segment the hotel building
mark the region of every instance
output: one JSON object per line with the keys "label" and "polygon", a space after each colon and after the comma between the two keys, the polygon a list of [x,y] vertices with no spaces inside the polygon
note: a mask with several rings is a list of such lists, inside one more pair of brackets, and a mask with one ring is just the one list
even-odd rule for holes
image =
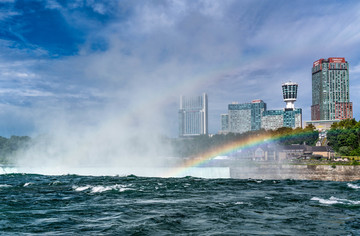
{"label": "hotel building", "polygon": [[274,130],[283,127],[297,128],[302,126],[302,109],[293,107],[297,97],[298,84],[293,82],[282,83],[283,98],[286,103],[286,108],[279,110],[267,110],[267,106],[265,102],[261,100],[254,100],[250,103],[242,103],[244,104],[233,103],[228,105],[228,114],[221,114],[221,133],[225,133],[229,132],[236,133],[243,133],[262,129],[269,130]]}
{"label": "hotel building", "polygon": [[266,104],[261,100],[254,100],[250,103],[242,103],[244,104],[233,103],[228,105],[229,132],[236,133],[243,133],[249,131],[261,130],[261,120],[262,114],[266,109]]}
{"label": "hotel building", "polygon": [[180,96],[179,122],[179,137],[188,137],[208,134],[208,103],[207,94],[204,93],[200,96]]}
{"label": "hotel building", "polygon": [[313,63],[312,72],[312,97],[311,116],[311,120],[339,120],[353,118],[353,114],[352,103],[349,98],[349,66],[345,58],[333,57],[326,59],[319,59]]}
{"label": "hotel building", "polygon": [[227,114],[221,114],[221,128],[220,133],[225,133],[229,132],[229,115]]}

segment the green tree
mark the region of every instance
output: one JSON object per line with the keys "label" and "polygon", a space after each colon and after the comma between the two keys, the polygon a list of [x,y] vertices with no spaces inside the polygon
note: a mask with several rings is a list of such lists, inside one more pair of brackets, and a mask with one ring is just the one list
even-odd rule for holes
{"label": "green tree", "polygon": [[351,147],[345,146],[343,146],[339,148],[340,155],[341,154],[347,156],[349,156],[352,150]]}

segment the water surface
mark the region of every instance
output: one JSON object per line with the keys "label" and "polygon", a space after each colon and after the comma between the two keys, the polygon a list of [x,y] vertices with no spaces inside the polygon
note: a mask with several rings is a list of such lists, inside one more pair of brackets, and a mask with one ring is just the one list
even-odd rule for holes
{"label": "water surface", "polygon": [[205,179],[189,177],[181,178],[156,178],[129,176],[123,177],[100,177],[71,175],[55,176],[20,174],[2,174],[0,178],[0,235],[36,235],[40,234],[53,235],[197,235],[265,235],[360,235],[360,182],[338,182],[287,180],[269,180]]}

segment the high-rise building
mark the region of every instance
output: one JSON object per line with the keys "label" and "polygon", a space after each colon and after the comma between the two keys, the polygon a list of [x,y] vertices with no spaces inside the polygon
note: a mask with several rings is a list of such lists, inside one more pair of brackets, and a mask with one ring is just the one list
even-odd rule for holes
{"label": "high-rise building", "polygon": [[283,127],[284,121],[284,114],[283,110],[268,110],[263,112],[262,121],[262,129],[269,130],[274,130],[280,128],[278,127]]}
{"label": "high-rise building", "polygon": [[261,119],[263,111],[266,110],[266,104],[261,100],[254,100],[250,103],[245,103],[241,104],[235,103],[228,105],[228,123],[229,121],[228,131],[234,133],[243,133],[249,131],[260,130],[261,126]]}
{"label": "high-rise building", "polygon": [[229,130],[229,115],[227,114],[221,114],[221,131],[219,132],[223,133],[227,133]]}
{"label": "high-rise building", "polygon": [[288,109],[290,108],[284,108],[286,109],[278,110],[268,110],[263,112],[262,121],[262,129],[269,130],[274,130],[282,127],[297,128],[301,128],[302,126],[302,109],[300,108]]}
{"label": "high-rise building", "polygon": [[179,136],[182,137],[194,136],[208,134],[208,103],[207,94],[204,93],[200,96],[180,96],[179,122]]}
{"label": "high-rise building", "polygon": [[349,98],[349,66],[345,58],[334,57],[326,59],[319,59],[313,63],[312,72],[312,97],[311,116],[311,120],[338,120],[352,118],[353,116],[352,103]]}
{"label": "high-rise building", "polygon": [[262,121],[262,128],[266,130],[270,130],[270,129],[274,130],[282,127],[286,127],[295,128],[302,127],[302,108],[294,108],[294,102],[296,101],[297,97],[298,84],[293,82],[287,82],[282,84],[282,89],[284,102],[286,102],[286,107],[281,110],[268,110],[263,112]]}

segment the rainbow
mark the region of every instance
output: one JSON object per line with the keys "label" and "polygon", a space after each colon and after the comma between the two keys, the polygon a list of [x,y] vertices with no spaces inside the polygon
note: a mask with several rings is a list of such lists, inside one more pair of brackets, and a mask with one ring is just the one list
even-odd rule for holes
{"label": "rainbow", "polygon": [[162,177],[178,177],[183,176],[183,173],[186,173],[188,169],[194,168],[206,163],[218,156],[229,155],[227,154],[233,153],[237,151],[243,150],[263,144],[279,141],[283,141],[289,139],[302,137],[310,134],[314,131],[305,131],[307,132],[302,132],[294,134],[288,134],[272,135],[268,133],[262,134],[252,135],[243,139],[225,144],[224,145],[208,151],[201,154],[196,157],[190,158],[185,161],[182,165],[172,169]]}

